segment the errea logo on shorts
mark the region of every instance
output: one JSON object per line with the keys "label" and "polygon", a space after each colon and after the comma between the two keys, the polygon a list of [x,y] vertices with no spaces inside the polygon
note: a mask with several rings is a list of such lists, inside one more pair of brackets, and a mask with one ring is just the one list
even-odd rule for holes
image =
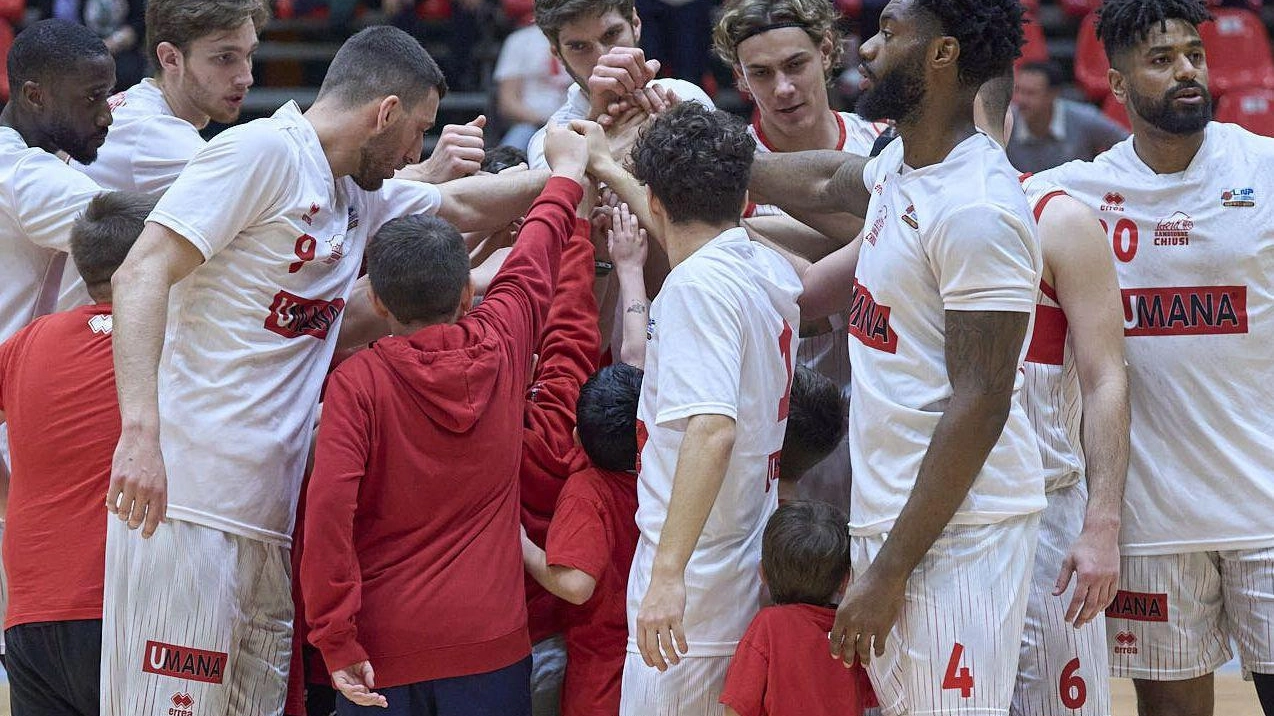
{"label": "errea logo on shorts", "polygon": [[144,672],[188,680],[214,684],[222,684],[227,660],[227,653],[204,650],[148,640],[145,647],[142,668]]}
{"label": "errea logo on shorts", "polygon": [[177,692],[170,699],[173,705],[168,711],[168,716],[193,716],[193,710],[194,700],[189,693],[183,692]]}

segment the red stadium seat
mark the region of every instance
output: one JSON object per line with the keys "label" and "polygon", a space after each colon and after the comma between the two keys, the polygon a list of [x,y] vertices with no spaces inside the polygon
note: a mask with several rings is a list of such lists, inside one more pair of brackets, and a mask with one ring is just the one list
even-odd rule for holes
{"label": "red stadium seat", "polygon": [[1102,0],[1061,0],[1060,5],[1067,14],[1076,17],[1084,17],[1101,5]]}
{"label": "red stadium seat", "polygon": [[1125,106],[1119,102],[1113,95],[1108,95],[1102,104],[1101,108],[1103,113],[1108,117],[1131,131],[1131,126]]}
{"label": "red stadium seat", "polygon": [[1085,94],[1093,101],[1102,101],[1109,93],[1109,85],[1107,77],[1109,65],[1104,49],[1095,32],[1096,22],[1096,14],[1091,12],[1081,22],[1077,36],[1076,51],[1074,62],[1074,75],[1076,83]]}
{"label": "red stadium seat", "polygon": [[1239,89],[1257,87],[1274,88],[1274,61],[1271,56],[1268,33],[1257,15],[1248,10],[1235,8],[1216,8],[1211,10],[1216,22],[1204,23],[1199,29],[1207,51],[1211,92],[1218,97]]}
{"label": "red stadium seat", "polygon": [[861,14],[862,8],[862,0],[836,0],[835,6],[840,13],[849,18],[857,18]]}
{"label": "red stadium seat", "polygon": [[7,74],[7,56],[10,48],[14,40],[14,32],[12,26],[6,21],[0,19],[0,102],[8,102],[10,95],[10,89]]}
{"label": "red stadium seat", "polygon": [[1219,121],[1236,123],[1252,132],[1274,138],[1274,90],[1259,88],[1236,91],[1223,96],[1217,103],[1216,119]]}
{"label": "red stadium seat", "polygon": [[1028,10],[1029,21],[1024,24],[1025,42],[1022,48],[1022,54],[1015,64],[1019,66],[1026,63],[1035,62],[1043,62],[1049,60],[1050,56],[1046,38],[1042,27],[1035,19],[1035,15]]}

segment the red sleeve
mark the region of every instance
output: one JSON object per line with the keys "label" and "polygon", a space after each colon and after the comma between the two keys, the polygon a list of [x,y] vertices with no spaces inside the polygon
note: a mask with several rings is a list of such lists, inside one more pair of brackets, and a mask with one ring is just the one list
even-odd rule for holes
{"label": "red sleeve", "polygon": [[308,640],[319,649],[329,669],[338,669],[366,660],[368,655],[357,642],[356,615],[361,605],[361,577],[353,541],[354,519],[370,446],[371,417],[370,398],[361,392],[351,379],[352,371],[338,370],[330,376],[317,440],[315,464],[306,493],[306,514],[300,572],[305,615],[310,628]]}
{"label": "red sleeve", "polygon": [[557,288],[540,343],[536,373],[526,414],[526,428],[538,434],[556,457],[562,462],[575,445],[571,434],[575,424],[575,408],[581,384],[597,369],[601,338],[598,326],[598,309],[593,291],[595,269],[593,247],[589,237],[590,225],[585,219],[576,221],[575,232],[564,249]]}
{"label": "red sleeve", "polygon": [[513,349],[512,356],[515,369],[521,371],[529,369],[532,353],[543,329],[556,285],[563,247],[574,229],[576,208],[583,195],[583,188],[572,180],[560,177],[551,177],[542,192],[532,205],[512,250],[490,285],[480,304],[470,314],[474,319],[489,321],[500,326],[501,335],[507,336]]}
{"label": "red sleeve", "polygon": [[758,626],[758,619],[754,618],[737,647],[726,674],[723,691],[718,701],[743,716],[762,716],[766,713],[764,704],[765,700],[769,667],[768,650],[762,631]]}
{"label": "red sleeve", "polygon": [[583,496],[568,493],[564,490],[549,527],[545,550],[547,564],[581,570],[599,582],[610,561],[613,550],[598,503]]}

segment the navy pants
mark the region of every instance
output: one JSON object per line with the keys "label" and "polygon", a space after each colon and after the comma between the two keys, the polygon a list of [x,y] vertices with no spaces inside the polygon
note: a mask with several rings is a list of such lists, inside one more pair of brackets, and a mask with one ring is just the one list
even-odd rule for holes
{"label": "navy pants", "polygon": [[25,716],[97,716],[100,711],[99,703],[102,620],[77,620],[20,624],[5,630],[11,714]]}
{"label": "navy pants", "polygon": [[401,686],[373,689],[387,698],[388,707],[384,709],[374,706],[358,706],[341,696],[337,697],[337,716],[531,716],[530,674],[532,661],[529,655],[524,659],[508,667],[486,673],[421,682]]}

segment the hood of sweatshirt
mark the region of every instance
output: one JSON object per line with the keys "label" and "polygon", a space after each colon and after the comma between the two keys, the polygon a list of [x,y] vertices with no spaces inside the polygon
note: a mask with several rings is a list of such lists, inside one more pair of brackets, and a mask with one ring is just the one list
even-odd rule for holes
{"label": "hood of sweatshirt", "polygon": [[399,390],[413,401],[437,426],[454,433],[468,432],[488,407],[505,366],[506,359],[495,337],[489,334],[484,338],[474,334],[472,321],[462,319],[460,323],[429,326],[408,336],[392,336],[378,341],[371,347],[386,363],[400,383]]}

